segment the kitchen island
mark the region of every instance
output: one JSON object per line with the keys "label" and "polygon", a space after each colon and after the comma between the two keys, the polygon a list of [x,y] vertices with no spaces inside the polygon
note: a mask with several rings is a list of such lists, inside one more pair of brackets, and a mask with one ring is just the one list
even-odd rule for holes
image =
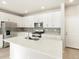
{"label": "kitchen island", "polygon": [[52,38],[47,37],[43,37],[39,40],[36,41],[34,40],[25,39],[25,36],[17,36],[19,37],[9,38],[4,41],[11,43],[10,44],[10,59],[62,59],[63,50],[62,41],[60,37],[57,38],[53,37],[55,38],[51,37]]}

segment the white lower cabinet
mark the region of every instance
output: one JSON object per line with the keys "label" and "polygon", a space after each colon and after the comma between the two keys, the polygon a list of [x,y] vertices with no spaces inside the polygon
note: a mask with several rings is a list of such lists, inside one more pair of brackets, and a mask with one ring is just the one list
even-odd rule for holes
{"label": "white lower cabinet", "polygon": [[[52,59],[52,58],[48,56],[37,52],[32,49],[20,46],[21,45],[18,45],[10,43],[10,59]],[[54,58],[53,57],[53,59],[54,59]]]}
{"label": "white lower cabinet", "polygon": [[4,47],[3,46],[3,35],[0,35],[0,48]]}

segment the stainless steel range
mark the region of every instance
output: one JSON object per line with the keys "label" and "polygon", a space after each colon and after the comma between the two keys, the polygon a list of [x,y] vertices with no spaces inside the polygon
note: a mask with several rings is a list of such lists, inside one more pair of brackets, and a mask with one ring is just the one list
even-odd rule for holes
{"label": "stainless steel range", "polygon": [[5,21],[1,21],[1,28],[3,37],[2,40],[1,47],[0,48],[3,48],[9,46],[9,43],[4,41],[6,38],[10,38],[16,36],[17,35],[15,31],[14,30],[17,26],[17,24],[12,22]]}
{"label": "stainless steel range", "polygon": [[39,23],[34,23],[34,27],[33,31],[36,33],[44,33],[43,22],[37,22]]}
{"label": "stainless steel range", "polygon": [[34,27],[33,30],[31,38],[30,36],[29,39],[34,40],[38,40],[42,37],[42,33],[46,32],[45,31],[43,27],[43,22],[36,22],[38,23],[34,23]]}

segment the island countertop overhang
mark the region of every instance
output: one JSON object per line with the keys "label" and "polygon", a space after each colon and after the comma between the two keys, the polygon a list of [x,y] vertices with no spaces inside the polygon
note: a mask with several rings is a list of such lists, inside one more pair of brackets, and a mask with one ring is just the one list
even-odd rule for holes
{"label": "island countertop overhang", "polygon": [[57,40],[59,39],[55,40],[57,39],[44,38],[41,38],[41,39],[37,41],[26,39],[24,38],[26,37],[21,36],[23,37],[20,36],[16,37],[5,39],[5,41],[13,44],[19,45],[23,47],[31,49],[41,53],[52,57],[52,54],[54,56],[58,56],[56,55],[61,56],[62,50],[62,40]]}

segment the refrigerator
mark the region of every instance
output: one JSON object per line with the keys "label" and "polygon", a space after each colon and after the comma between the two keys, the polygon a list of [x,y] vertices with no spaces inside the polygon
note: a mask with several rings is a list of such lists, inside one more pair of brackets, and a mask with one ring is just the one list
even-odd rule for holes
{"label": "refrigerator", "polygon": [[1,34],[2,34],[0,38],[0,48],[2,48],[9,47],[9,43],[4,41],[5,40],[8,38],[11,38],[17,36],[17,34],[15,30],[17,26],[17,23],[6,21],[1,21]]}

